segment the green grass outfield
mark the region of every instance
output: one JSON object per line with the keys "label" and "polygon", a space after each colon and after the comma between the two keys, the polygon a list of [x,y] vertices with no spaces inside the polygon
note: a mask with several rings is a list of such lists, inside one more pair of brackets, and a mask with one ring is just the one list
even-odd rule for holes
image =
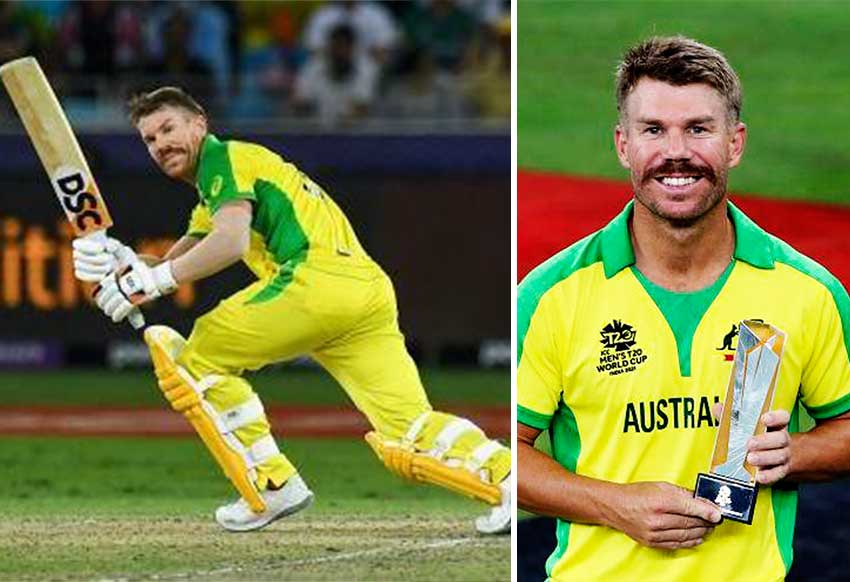
{"label": "green grass outfield", "polygon": [[681,33],[717,47],[724,52],[741,77],[744,91],[743,120],[749,125],[749,140],[743,164],[731,173],[730,186],[733,191],[835,202],[850,202],[850,141],[846,133],[850,123],[850,61],[847,57],[847,32],[850,28],[850,10],[845,2],[761,2],[587,1],[550,1],[529,0],[517,3],[518,37],[518,167],[564,172],[571,174],[628,179],[613,151],[612,129],[616,121],[613,76],[615,66],[626,48],[647,36]]}
{"label": "green grass outfield", "polygon": [[[235,494],[197,438],[44,438],[2,437],[0,447],[0,579],[165,579],[188,580],[510,580],[510,538],[485,538],[474,535],[472,520],[486,509],[482,505],[434,487],[411,485],[388,473],[363,441],[351,439],[285,439],[280,442],[316,493],[316,503],[309,510],[251,534],[227,534],[212,519],[212,511]],[[148,372],[88,372],[0,374],[0,402],[20,404],[58,404],[165,405]],[[508,374],[504,371],[424,370],[435,404],[509,404]],[[341,390],[325,375],[308,369],[256,374],[253,382],[267,404],[330,404],[347,402]]]}
{"label": "green grass outfield", "polygon": [[[141,406],[166,405],[164,398],[158,388],[152,370],[121,371],[73,369],[45,372],[0,372],[0,405],[56,405],[67,404],[90,405]],[[506,370],[486,370],[458,368],[422,368],[420,374],[431,401],[436,405],[510,405],[510,377]],[[246,376],[266,405],[341,405],[350,403],[345,393],[331,377],[321,370],[287,367],[282,369],[273,369]]]}

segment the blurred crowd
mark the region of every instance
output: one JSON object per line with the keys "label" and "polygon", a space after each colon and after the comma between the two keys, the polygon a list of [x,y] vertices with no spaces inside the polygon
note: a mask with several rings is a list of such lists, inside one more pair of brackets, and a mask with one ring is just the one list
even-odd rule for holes
{"label": "blurred crowd", "polygon": [[265,1],[174,1],[45,0],[37,1],[0,1],[0,63],[28,54],[35,55],[78,118],[83,116],[95,122],[122,116],[123,101],[132,93],[166,84],[183,86],[200,100],[218,118],[234,121],[304,118],[328,127],[352,126],[372,120],[418,121],[461,120],[510,120],[511,89],[510,6],[507,0],[326,1],[322,2]]}

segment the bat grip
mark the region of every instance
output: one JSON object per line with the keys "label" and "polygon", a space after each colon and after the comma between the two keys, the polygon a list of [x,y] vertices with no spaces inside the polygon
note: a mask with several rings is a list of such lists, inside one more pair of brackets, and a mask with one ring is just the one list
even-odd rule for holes
{"label": "bat grip", "polygon": [[134,307],[132,311],[128,314],[128,320],[134,329],[138,330],[144,327],[146,323],[143,315],[138,307]]}
{"label": "bat grip", "polygon": [[[135,330],[142,329],[146,324],[144,317],[141,311],[138,307],[134,307],[128,316],[128,321]],[[105,244],[106,244],[107,237],[106,230],[97,230],[86,237]]]}

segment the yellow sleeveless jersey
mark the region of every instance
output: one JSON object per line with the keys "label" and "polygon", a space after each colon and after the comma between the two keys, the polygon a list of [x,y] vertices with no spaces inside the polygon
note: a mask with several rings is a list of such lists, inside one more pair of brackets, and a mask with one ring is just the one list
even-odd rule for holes
{"label": "yellow sleeveless jersey", "polygon": [[[581,475],[613,482],[666,481],[692,490],[698,473],[708,471],[716,433],[710,406],[724,397],[733,362],[738,322],[758,318],[787,332],[787,340],[773,407],[792,412],[790,431],[797,431],[800,405],[816,419],[830,418],[850,410],[850,305],[845,289],[826,269],[759,228],[732,204],[727,207],[736,232],[736,248],[728,269],[713,286],[695,293],[674,293],[653,285],[635,267],[628,225],[633,206],[633,202],[607,226],[549,259],[526,277],[518,290],[518,361],[517,384],[518,422],[549,432],[553,456],[564,468]],[[797,498],[796,488],[783,485],[760,488],[752,526],[724,520],[697,548],[667,551],[644,547],[616,529],[557,520],[557,546],[545,565],[552,580],[587,581],[781,581],[790,567]]]}
{"label": "yellow sleeveless jersey", "polygon": [[212,216],[225,203],[236,200],[249,200],[253,207],[250,246],[243,260],[258,278],[269,281],[269,285],[251,301],[261,301],[279,294],[291,280],[295,268],[303,262],[320,263],[327,269],[343,272],[377,268],[363,249],[346,217],[324,190],[296,167],[265,147],[240,141],[221,141],[209,133],[204,139],[199,157],[196,185],[200,201],[191,214],[187,235],[201,238],[212,230]]}

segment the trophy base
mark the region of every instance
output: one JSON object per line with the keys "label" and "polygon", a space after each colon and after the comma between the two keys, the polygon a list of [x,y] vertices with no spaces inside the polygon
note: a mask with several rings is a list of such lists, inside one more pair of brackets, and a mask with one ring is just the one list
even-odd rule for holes
{"label": "trophy base", "polygon": [[713,503],[719,507],[722,515],[726,518],[743,523],[748,525],[752,523],[756,499],[757,485],[752,485],[716,474],[699,473],[695,488],[694,497],[705,499]]}

